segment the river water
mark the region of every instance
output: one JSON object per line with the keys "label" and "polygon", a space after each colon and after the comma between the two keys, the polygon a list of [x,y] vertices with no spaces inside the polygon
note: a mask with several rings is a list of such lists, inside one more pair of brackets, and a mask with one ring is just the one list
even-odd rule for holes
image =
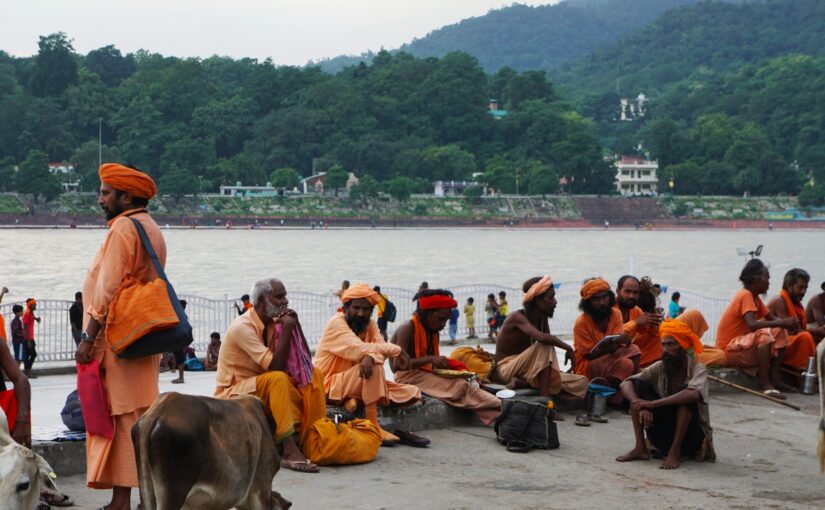
{"label": "river water", "polygon": [[[737,254],[736,247],[751,249],[763,244],[762,258],[772,267],[771,295],[779,291],[782,275],[792,267],[802,267],[813,275],[811,294],[825,278],[825,235],[820,231],[781,230],[677,231],[426,228],[410,229],[273,230],[173,229],[164,231],[168,249],[167,272],[179,293],[218,298],[225,296],[235,297],[247,292],[256,279],[271,275],[283,279],[288,290],[321,293],[337,288],[341,280],[364,281],[382,286],[415,289],[423,279],[433,288],[475,283],[488,283],[515,288],[531,276],[550,273],[556,281],[578,281],[591,276],[603,276],[613,283],[625,272],[652,276],[656,282],[710,296],[727,297],[741,287],[737,278],[746,257]],[[11,288],[6,302],[32,297],[73,300],[74,292],[80,289],[88,266],[106,233],[105,229],[50,230],[0,229],[0,284]]]}

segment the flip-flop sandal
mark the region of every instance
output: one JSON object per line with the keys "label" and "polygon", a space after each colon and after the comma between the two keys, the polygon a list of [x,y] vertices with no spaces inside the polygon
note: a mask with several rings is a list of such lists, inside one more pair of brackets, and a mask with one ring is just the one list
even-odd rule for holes
{"label": "flip-flop sandal", "polygon": [[589,415],[588,417],[590,421],[598,423],[608,423],[608,419],[600,415]]}
{"label": "flip-flop sandal", "polygon": [[778,390],[773,388],[769,389],[767,389],[762,391],[763,394],[771,397],[778,400],[786,400],[787,396],[783,394]]}
{"label": "flip-flop sandal", "polygon": [[308,459],[301,461],[287,461],[283,459],[281,461],[281,467],[294,471],[304,473],[318,473],[320,470],[320,468]]}
{"label": "flip-flop sandal", "polygon": [[591,426],[590,419],[591,418],[587,415],[581,415],[576,417],[575,421],[575,425],[579,426],[583,426],[587,427]]}

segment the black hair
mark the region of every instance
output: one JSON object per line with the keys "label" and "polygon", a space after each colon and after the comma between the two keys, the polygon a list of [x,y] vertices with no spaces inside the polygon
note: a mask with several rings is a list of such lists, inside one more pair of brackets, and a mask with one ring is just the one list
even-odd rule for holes
{"label": "black hair", "polygon": [[82,292],[76,292],[75,295],[75,299],[82,299]]}
{"label": "black hair", "polygon": [[12,308],[12,312],[15,313],[15,314],[23,311],[23,306],[19,305],[20,304],[14,304]]}
{"label": "black hair", "polygon": [[495,295],[493,293],[489,293],[491,294],[488,294],[487,298],[489,299],[491,298],[495,299]]}
{"label": "black hair", "polygon": [[623,288],[623,284],[629,279],[633,279],[634,280],[638,283],[640,283],[639,279],[632,275],[623,275],[618,281],[617,283],[616,290],[618,293]]}
{"label": "black hair", "polygon": [[672,294],[672,300],[675,301],[679,299],[680,299],[681,295],[680,292],[676,291]]}
{"label": "black hair", "polygon": [[501,297],[502,296],[506,296],[506,292],[504,291],[500,291],[498,295]]}
{"label": "black hair", "polygon": [[[527,280],[523,283],[522,289],[523,293],[527,293],[531,287],[540,281],[543,277],[534,277]],[[534,304],[534,303],[552,289],[555,288],[551,285],[545,292],[538,296],[536,296],[530,301],[524,304],[524,308],[528,308]]]}
{"label": "black hair", "polygon": [[380,294],[381,290],[380,286],[376,285],[373,289],[375,292],[379,292]]}
{"label": "black hair", "polygon": [[248,294],[243,294],[240,299],[243,301],[249,301],[250,299],[250,295]]}
{"label": "black hair", "polygon": [[810,280],[810,276],[808,272],[802,269],[798,268],[793,268],[786,273],[784,277],[783,284],[783,289],[787,290],[792,286],[799,280],[803,280],[807,284]]}
{"label": "black hair", "polygon": [[763,271],[767,269],[764,263],[759,258],[753,258],[746,263],[740,274],[739,279],[745,286],[749,286],[759,280]]}
{"label": "black hair", "polygon": [[[469,303],[474,303],[474,299],[473,297],[469,297],[468,300]],[[822,285],[825,286],[825,283]]]}
{"label": "black hair", "polygon": [[[132,204],[138,207],[147,207],[149,202],[149,198],[139,197],[132,195]],[[115,197],[119,199],[125,192],[122,190],[114,189]]]}
{"label": "black hair", "polygon": [[214,331],[210,334],[210,338],[220,338],[220,333],[216,331]]}

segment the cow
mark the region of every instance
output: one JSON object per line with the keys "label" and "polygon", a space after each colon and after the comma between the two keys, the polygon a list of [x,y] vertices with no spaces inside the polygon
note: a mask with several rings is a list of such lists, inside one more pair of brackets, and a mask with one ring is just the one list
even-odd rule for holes
{"label": "cow", "polygon": [[7,510],[33,510],[37,508],[40,498],[41,487],[47,487],[53,490],[57,489],[52,479],[54,475],[52,469],[44,459],[30,449],[15,442],[11,437],[5,413],[0,407],[0,508]]}
{"label": "cow", "polygon": [[138,467],[141,503],[144,510],[198,509],[203,510],[223,510],[235,507],[240,510],[288,509],[292,504],[272,489],[272,481],[280,466],[280,460],[273,438],[273,431],[264,412],[263,404],[259,399],[246,395],[227,400],[169,392],[162,395],[135,424],[131,431]]}

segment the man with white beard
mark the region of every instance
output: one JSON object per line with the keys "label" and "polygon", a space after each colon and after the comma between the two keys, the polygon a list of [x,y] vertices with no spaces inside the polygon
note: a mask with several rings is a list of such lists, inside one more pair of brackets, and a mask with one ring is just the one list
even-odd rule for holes
{"label": "man with white beard", "polygon": [[301,449],[312,424],[327,413],[322,373],[312,365],[308,347],[302,333],[297,314],[288,307],[287,293],[282,282],[274,278],[258,280],[250,293],[253,306],[232,322],[225,335],[218,358],[215,398],[228,398],[244,394],[255,395],[263,401],[265,411],[276,423],[275,440],[282,451],[282,467],[301,472],[317,472],[320,468],[309,460]]}

